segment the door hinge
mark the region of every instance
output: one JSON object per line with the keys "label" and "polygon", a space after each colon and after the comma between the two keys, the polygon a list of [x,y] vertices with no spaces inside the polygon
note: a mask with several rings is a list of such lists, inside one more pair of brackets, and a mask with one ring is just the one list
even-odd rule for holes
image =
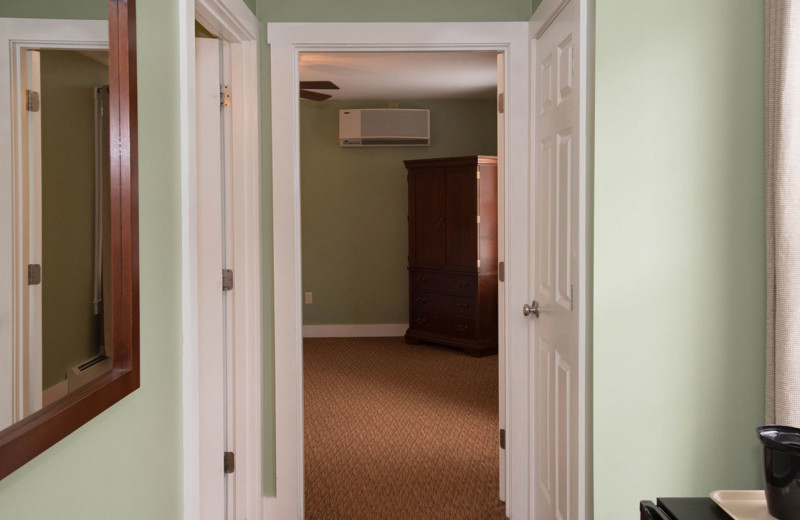
{"label": "door hinge", "polygon": [[498,263],[498,279],[501,283],[505,281],[505,263],[502,261]]}
{"label": "door hinge", "polygon": [[38,92],[27,89],[26,92],[26,110],[30,112],[38,112],[40,109],[40,95]]}
{"label": "door hinge", "polygon": [[479,214],[477,217],[477,224],[480,224],[480,220],[481,218]]}
{"label": "door hinge", "polygon": [[506,433],[505,429],[500,429],[499,434],[499,441],[500,447],[501,449],[505,449],[506,445]]}
{"label": "door hinge", "polygon": [[479,260],[477,260],[477,266],[479,269],[481,265],[481,261]]}
{"label": "door hinge", "polygon": [[224,474],[230,474],[234,472],[235,468],[235,459],[234,452],[229,452],[225,451],[224,454]]}
{"label": "door hinge", "polygon": [[28,264],[28,285],[37,285],[41,283],[41,264]]}
{"label": "door hinge", "polygon": [[231,106],[231,93],[229,85],[220,85],[220,108]]}
{"label": "door hinge", "polygon": [[234,285],[233,276],[233,270],[229,269],[222,269],[222,287],[223,291],[228,291],[232,290]]}
{"label": "door hinge", "polygon": [[498,96],[498,113],[503,114],[504,112],[504,93],[499,93]]}
{"label": "door hinge", "polygon": [[478,168],[476,172],[476,178],[479,179],[480,179],[480,169]]}

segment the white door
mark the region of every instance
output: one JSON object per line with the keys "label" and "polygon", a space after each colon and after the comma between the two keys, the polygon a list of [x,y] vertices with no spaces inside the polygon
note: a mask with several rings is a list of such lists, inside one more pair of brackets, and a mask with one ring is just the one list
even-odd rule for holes
{"label": "white door", "polygon": [[229,146],[225,139],[226,131],[230,132],[230,109],[225,103],[221,88],[224,84],[229,46],[217,39],[197,38],[196,43],[196,143],[198,247],[198,319],[202,321],[204,333],[198,338],[199,360],[200,444],[199,455],[201,519],[215,520],[235,518],[233,474],[225,474],[224,453],[233,451],[232,390],[232,339],[233,289],[227,290],[223,287],[223,272],[232,261],[230,254],[233,236],[230,230],[230,153],[225,153]]}
{"label": "white door", "polygon": [[[498,100],[497,121],[497,199],[498,223],[497,238],[498,262],[505,265],[505,228],[504,224],[505,206],[504,194],[505,190],[505,109],[505,74],[504,53],[497,53],[497,96]],[[504,272],[498,282],[498,366],[499,426],[502,442],[498,444],[499,456],[499,500],[506,501],[506,473],[507,469],[505,443],[506,421],[506,376],[505,365],[506,361],[505,314],[505,295]]]}
{"label": "white door", "polygon": [[[19,358],[17,362],[17,385],[18,399],[14,400],[18,407],[15,414],[15,422],[42,408],[42,301],[44,278],[40,284],[27,285],[21,293],[26,301],[20,307],[22,312],[17,318],[22,318],[24,329],[21,335],[22,343],[18,345]],[[24,134],[23,142],[26,148],[23,154],[23,165],[27,182],[23,182],[24,215],[21,221],[24,227],[23,232],[28,241],[22,246],[27,257],[20,266],[24,272],[25,264],[42,265],[42,117],[40,100],[38,110],[28,110],[24,113],[22,129]],[[26,90],[41,93],[40,51],[36,50],[28,50],[23,68],[23,76]],[[19,280],[20,273],[14,274]]]}
{"label": "white door", "polygon": [[579,253],[578,244],[579,200],[579,98],[579,35],[577,0],[571,0],[536,41],[533,61],[535,82],[534,123],[535,162],[534,175],[535,209],[532,228],[535,232],[531,294],[538,302],[539,318],[531,320],[532,354],[535,358],[533,414],[534,419],[534,519],[579,520],[580,510],[580,407],[579,382],[580,376],[578,307],[573,296],[579,294]]}

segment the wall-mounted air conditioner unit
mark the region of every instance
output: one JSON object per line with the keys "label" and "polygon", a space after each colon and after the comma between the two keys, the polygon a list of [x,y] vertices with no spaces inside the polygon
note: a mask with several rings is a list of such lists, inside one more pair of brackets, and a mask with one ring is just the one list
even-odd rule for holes
{"label": "wall-mounted air conditioner unit", "polygon": [[426,109],[352,109],[339,111],[339,143],[341,147],[401,146],[430,146],[430,111]]}

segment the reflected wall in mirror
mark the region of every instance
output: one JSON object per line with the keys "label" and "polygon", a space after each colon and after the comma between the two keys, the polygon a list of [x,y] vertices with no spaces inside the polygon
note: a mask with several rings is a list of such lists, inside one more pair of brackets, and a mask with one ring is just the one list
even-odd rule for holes
{"label": "reflected wall in mirror", "polygon": [[[28,8],[31,18],[0,18],[0,129],[0,277],[0,479],[139,387],[138,316],[138,217],[136,155],[135,5],[133,0],[64,0],[45,10],[41,0],[11,0],[1,11],[23,16]],[[99,9],[108,9],[108,20],[68,20],[70,5],[84,15],[90,2]],[[58,19],[33,18],[51,10]]]}

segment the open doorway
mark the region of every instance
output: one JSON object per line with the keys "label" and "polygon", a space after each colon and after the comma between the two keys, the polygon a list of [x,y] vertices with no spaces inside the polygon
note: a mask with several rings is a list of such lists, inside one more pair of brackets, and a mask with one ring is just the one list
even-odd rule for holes
{"label": "open doorway", "polygon": [[[275,317],[275,347],[276,459],[276,497],[265,499],[265,508],[280,517],[303,517],[303,483],[302,362],[302,309],[300,205],[298,54],[304,52],[467,51],[495,51],[503,54],[506,93],[504,163],[507,178],[501,190],[503,232],[505,237],[527,237],[529,105],[528,70],[528,24],[523,22],[473,23],[287,24],[268,24],[268,40],[270,45],[273,172],[281,172],[272,177]],[[507,482],[506,515],[522,518],[528,509],[529,425],[529,365],[526,323],[505,313],[506,319],[500,325],[508,349],[503,363],[508,377],[503,385],[505,395]],[[505,271],[507,283],[502,305],[525,300],[528,294],[522,283],[510,283],[525,279],[528,253],[525,240],[515,241],[507,239],[499,250],[503,256],[499,260],[514,258]]]}
{"label": "open doorway", "polygon": [[[303,267],[303,355],[305,512],[306,518],[426,518],[444,513],[456,517],[505,518],[504,451],[499,452],[502,364],[498,355],[498,270],[498,185],[497,154],[502,148],[503,126],[498,124],[498,89],[505,71],[496,51],[435,52],[300,53],[300,178]],[[357,129],[347,128],[355,118]]]}

